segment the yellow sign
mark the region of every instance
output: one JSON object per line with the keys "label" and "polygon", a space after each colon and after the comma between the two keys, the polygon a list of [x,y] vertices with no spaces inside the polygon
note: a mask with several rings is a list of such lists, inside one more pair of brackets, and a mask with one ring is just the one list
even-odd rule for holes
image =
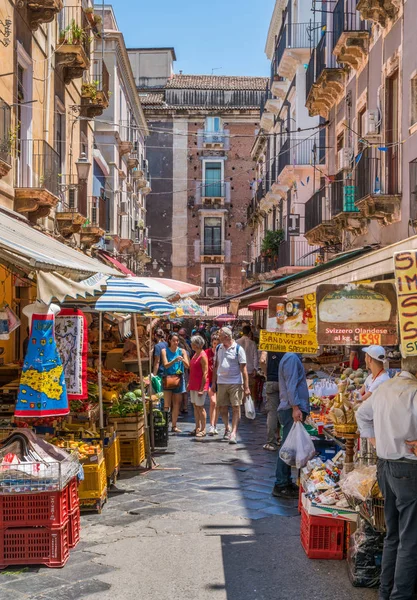
{"label": "yellow sign", "polygon": [[373,333],[367,332],[365,333],[360,333],[359,336],[359,341],[360,345],[366,346],[373,345],[381,345],[381,334],[379,333]]}
{"label": "yellow sign", "polygon": [[316,354],[318,350],[317,339],[314,334],[290,334],[271,332],[264,330],[260,330],[260,338],[259,349],[263,351],[282,352],[291,352],[303,354]]}
{"label": "yellow sign", "polygon": [[394,262],[398,304],[401,344],[403,355],[412,356],[417,355],[417,251],[411,250],[394,254]]}

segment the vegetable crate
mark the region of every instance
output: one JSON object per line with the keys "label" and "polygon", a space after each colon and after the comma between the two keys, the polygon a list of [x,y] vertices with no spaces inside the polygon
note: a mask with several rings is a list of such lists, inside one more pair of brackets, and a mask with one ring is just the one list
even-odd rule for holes
{"label": "vegetable crate", "polygon": [[69,527],[68,522],[60,528],[38,527],[14,528],[0,528],[0,568],[5,568],[9,566],[22,565],[43,565],[53,568],[59,568],[64,566],[69,557],[70,544]]}
{"label": "vegetable crate", "polygon": [[158,423],[154,418],[154,443],[155,447],[161,448],[165,448],[168,446],[168,442],[169,436],[168,437],[169,425],[169,413],[165,412],[163,421]]}
{"label": "vegetable crate", "polygon": [[329,517],[320,517],[309,515],[303,507],[301,510],[301,543],[308,557],[312,559],[325,559],[342,560],[344,556],[345,522],[342,520]]}
{"label": "vegetable crate", "polygon": [[110,425],[114,426],[118,434],[121,439],[138,439],[143,434],[144,430],[144,415],[138,415],[123,417],[109,417],[108,421]]}
{"label": "vegetable crate", "polygon": [[120,440],[121,464],[121,470],[124,467],[139,467],[145,459],[145,436],[146,435],[142,434],[139,439],[129,440]]}
{"label": "vegetable crate", "polygon": [[94,505],[94,501],[102,498],[107,492],[107,487],[106,464],[104,459],[97,464],[83,464],[84,474],[84,479],[80,484],[78,491],[80,501],[80,505],[83,509],[84,507]]}
{"label": "vegetable crate", "polygon": [[22,494],[0,495],[0,527],[62,527],[68,520],[69,514],[79,508],[79,501],[77,491],[77,478],[73,478],[63,491],[57,492],[50,492],[31,494]]}
{"label": "vegetable crate", "polygon": [[120,453],[120,440],[117,434],[109,441],[109,444],[105,447],[104,452],[105,461],[106,465],[106,473],[108,482],[108,486],[111,483],[115,483],[120,469],[120,462],[121,458]]}

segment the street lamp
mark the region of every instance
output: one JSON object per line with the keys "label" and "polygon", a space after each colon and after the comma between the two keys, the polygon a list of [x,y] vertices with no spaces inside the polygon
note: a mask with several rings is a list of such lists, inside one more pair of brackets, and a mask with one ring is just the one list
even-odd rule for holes
{"label": "street lamp", "polygon": [[79,182],[84,182],[88,179],[91,166],[91,164],[88,160],[87,155],[83,152],[75,163],[77,171],[77,174]]}
{"label": "street lamp", "polygon": [[152,262],[152,268],[155,272],[156,271],[158,267],[158,263],[156,259],[155,258]]}

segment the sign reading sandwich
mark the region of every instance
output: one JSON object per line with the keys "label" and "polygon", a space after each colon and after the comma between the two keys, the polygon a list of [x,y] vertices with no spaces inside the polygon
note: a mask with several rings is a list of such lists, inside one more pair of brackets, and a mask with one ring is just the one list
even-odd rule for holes
{"label": "sign reading sandwich", "polygon": [[303,354],[316,354],[318,350],[316,331],[316,299],[315,294],[310,294],[303,297],[289,300],[283,297],[270,297],[268,301],[267,329],[260,332],[260,340],[259,349],[274,352],[293,352]]}
{"label": "sign reading sandwich", "polygon": [[405,356],[417,355],[417,251],[411,250],[394,254],[394,263],[398,303],[398,308],[402,354]]}
{"label": "sign reading sandwich", "polygon": [[394,345],[398,342],[397,325],[397,304],[395,288],[391,283],[381,283],[369,284],[344,284],[340,285],[330,284],[322,284],[317,287],[317,334],[319,345],[368,345],[377,343],[381,345]]}

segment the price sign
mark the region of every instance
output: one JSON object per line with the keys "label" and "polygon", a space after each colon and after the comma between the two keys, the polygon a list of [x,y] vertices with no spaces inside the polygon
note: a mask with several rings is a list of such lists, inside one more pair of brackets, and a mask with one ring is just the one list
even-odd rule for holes
{"label": "price sign", "polygon": [[360,333],[359,336],[359,342],[360,344],[365,346],[374,345],[381,345],[381,334],[379,333],[372,333],[368,332],[366,333]]}

